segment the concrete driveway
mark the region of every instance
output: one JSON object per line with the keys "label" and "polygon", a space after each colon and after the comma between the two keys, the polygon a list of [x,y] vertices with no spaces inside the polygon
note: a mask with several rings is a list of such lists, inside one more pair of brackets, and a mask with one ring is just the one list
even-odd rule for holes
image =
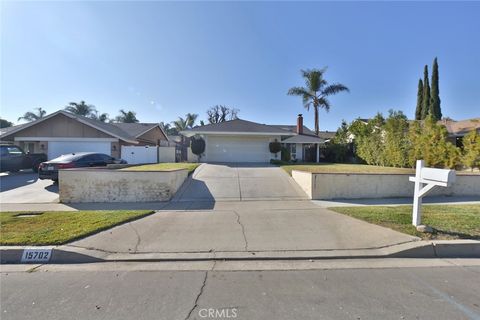
{"label": "concrete driveway", "polygon": [[2,204],[21,203],[47,203],[58,202],[58,185],[53,183],[51,180],[39,180],[38,175],[30,170],[22,171],[15,173],[0,173],[0,201]]}
{"label": "concrete driveway", "polygon": [[202,164],[195,172],[190,180],[185,183],[173,201],[225,201],[232,200],[236,201],[251,200],[292,200],[307,199],[306,195],[301,189],[285,171],[278,167],[267,164],[245,163],[239,163],[235,164]]}

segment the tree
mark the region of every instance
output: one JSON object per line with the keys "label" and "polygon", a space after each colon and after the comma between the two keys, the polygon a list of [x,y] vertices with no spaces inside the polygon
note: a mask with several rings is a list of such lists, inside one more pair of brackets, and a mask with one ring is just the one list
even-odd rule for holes
{"label": "tree", "polygon": [[359,158],[366,162],[367,164],[385,166],[384,147],[385,149],[383,134],[383,128],[385,120],[379,112],[373,119],[369,120],[367,124],[357,120],[351,127],[351,131],[355,136],[354,140],[356,152]]}
{"label": "tree", "polygon": [[430,107],[430,99],[431,101],[430,92],[430,87],[428,75],[428,67],[429,66],[425,65],[424,70],[424,82],[423,80],[424,85],[423,90],[422,111],[422,120],[423,120],[429,115]]}
{"label": "tree", "polygon": [[227,121],[232,120],[238,119],[238,114],[240,110],[226,106],[227,105],[217,105],[207,110],[208,123],[212,124],[219,123]]}
{"label": "tree", "polygon": [[188,113],[187,112],[186,117],[187,127],[189,128],[193,128],[195,124],[197,117],[198,119],[198,114]]}
{"label": "tree", "polygon": [[423,112],[423,93],[424,85],[422,79],[419,79],[417,94],[417,101],[415,113],[415,120],[422,120]]}
{"label": "tree", "polygon": [[439,78],[438,63],[437,58],[434,58],[432,73],[431,92],[430,113],[434,119],[435,120],[441,120],[442,118],[441,106],[440,105],[441,102],[439,94]]}
{"label": "tree", "polygon": [[86,117],[90,117],[94,118],[96,116],[97,112],[96,108],[92,105],[87,105],[83,100],[78,103],[74,102],[70,102],[69,105],[66,106],[64,110],[74,114]]}
{"label": "tree", "polygon": [[139,121],[136,117],[136,113],[132,111],[125,111],[122,109],[118,112],[120,112],[120,116],[119,114],[115,119],[115,122],[128,123],[138,123]]}
{"label": "tree", "polygon": [[172,127],[170,123],[168,123],[160,122],[160,125],[168,136],[178,135],[178,133],[176,129]]}
{"label": "tree", "polygon": [[463,137],[463,152],[462,156],[463,164],[468,167],[473,171],[474,167],[480,168],[480,135],[475,129]]}
{"label": "tree", "polygon": [[408,164],[408,154],[409,150],[408,135],[408,121],[406,116],[400,111],[389,110],[389,115],[383,127],[384,133],[383,137],[384,149],[385,154],[384,155],[385,165],[396,167],[406,167]]}
{"label": "tree", "polygon": [[109,119],[109,115],[107,113],[97,114],[99,113],[95,110],[91,115],[91,118],[102,122],[107,122]]}
{"label": "tree", "polygon": [[205,142],[203,138],[199,137],[192,137],[191,140],[191,147],[192,153],[193,153],[198,156],[198,162],[200,162],[201,156],[204,153],[205,149]]}
{"label": "tree", "polygon": [[318,136],[319,133],[319,108],[323,108],[328,112],[331,106],[330,101],[326,98],[343,91],[350,91],[345,85],[339,83],[329,84],[324,78],[324,73],[326,72],[326,68],[320,70],[316,69],[306,70],[300,70],[305,81],[305,87],[293,87],[288,91],[288,95],[302,96],[304,106],[308,111],[312,105],[314,109],[315,125],[315,131]]}
{"label": "tree", "polygon": [[18,121],[23,120],[30,121],[34,121],[42,118],[46,115],[46,111],[39,107],[40,108],[35,108],[36,112],[26,112],[23,116],[18,118]]}
{"label": "tree", "polygon": [[181,118],[183,117],[178,117],[178,119],[172,122],[172,123],[174,127],[177,132],[180,132],[185,130],[188,129],[188,123],[187,119]]}
{"label": "tree", "polygon": [[13,126],[13,123],[7,120],[3,119],[0,118],[0,128],[5,128]]}
{"label": "tree", "polygon": [[270,153],[271,153],[275,154],[275,158],[277,158],[277,153],[281,151],[282,147],[281,143],[279,141],[275,140],[274,142],[270,142],[269,145],[269,149]]}

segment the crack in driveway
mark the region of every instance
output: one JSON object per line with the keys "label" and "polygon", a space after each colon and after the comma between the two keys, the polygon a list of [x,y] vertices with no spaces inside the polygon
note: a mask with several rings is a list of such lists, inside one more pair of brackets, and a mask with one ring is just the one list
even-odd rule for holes
{"label": "crack in driveway", "polygon": [[138,249],[138,247],[141,241],[141,238],[138,232],[134,226],[130,223],[129,224],[129,225],[134,232],[135,232],[137,239],[133,252],[134,253],[136,253]]}
{"label": "crack in driveway", "polygon": [[245,251],[248,251],[248,242],[245,231],[245,227],[244,226],[240,220],[240,216],[238,212],[234,210],[233,211],[234,213],[237,217],[237,222],[241,227],[244,240],[245,244]]}

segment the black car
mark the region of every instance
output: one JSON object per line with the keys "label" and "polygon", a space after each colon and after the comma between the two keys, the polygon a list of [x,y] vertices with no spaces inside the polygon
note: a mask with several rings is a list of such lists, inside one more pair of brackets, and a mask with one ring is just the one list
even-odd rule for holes
{"label": "black car", "polygon": [[20,147],[14,145],[6,144],[2,144],[0,147],[0,172],[16,172],[23,169],[33,169],[36,173],[41,162],[48,160],[47,159],[47,155],[42,153],[34,154],[29,153],[25,153]]}
{"label": "black car", "polygon": [[108,155],[100,153],[82,152],[74,153],[67,154],[46,162],[41,163],[39,167],[39,179],[50,179],[58,182],[58,170],[62,169],[89,167],[97,167],[106,166],[109,164],[126,164],[127,162],[121,159],[116,159]]}

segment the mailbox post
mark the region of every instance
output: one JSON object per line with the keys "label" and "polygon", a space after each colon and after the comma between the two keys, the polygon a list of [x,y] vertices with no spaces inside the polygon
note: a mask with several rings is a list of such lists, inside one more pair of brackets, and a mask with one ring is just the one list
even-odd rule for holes
{"label": "mailbox post", "polygon": [[422,198],[436,186],[449,187],[455,182],[456,174],[454,170],[430,168],[424,167],[424,160],[417,160],[416,167],[416,173],[415,177],[410,177],[409,180],[415,183],[414,189],[413,212],[412,223],[415,227],[421,225],[421,212]]}

